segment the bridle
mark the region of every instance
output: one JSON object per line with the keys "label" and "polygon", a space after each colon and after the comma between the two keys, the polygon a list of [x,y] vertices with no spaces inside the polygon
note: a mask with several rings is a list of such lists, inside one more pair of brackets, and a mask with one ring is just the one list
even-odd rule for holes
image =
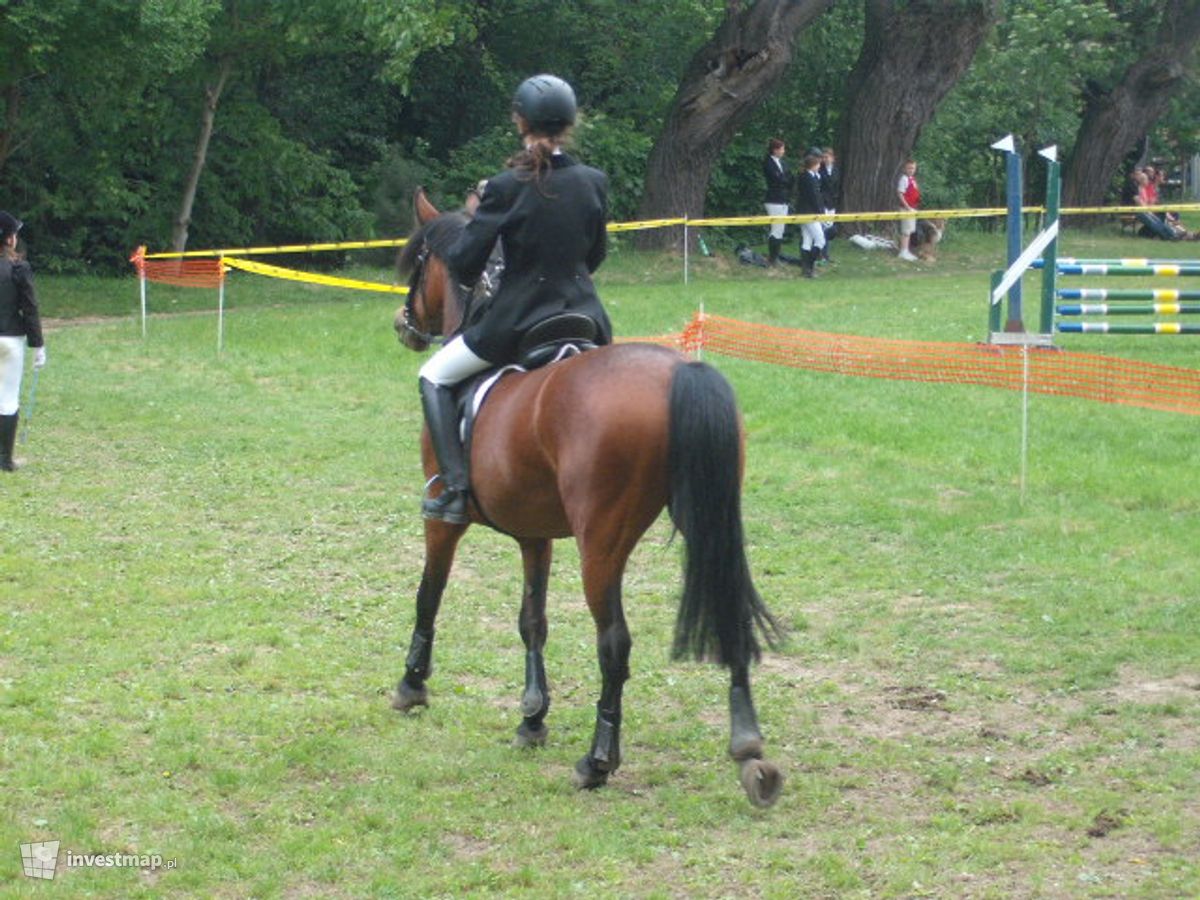
{"label": "bridle", "polygon": [[406,334],[415,340],[426,345],[441,343],[445,343],[445,338],[440,331],[422,331],[415,323],[415,299],[418,293],[424,294],[426,263],[430,254],[430,249],[426,243],[422,248],[416,259],[409,281],[409,289],[404,306],[400,324]]}

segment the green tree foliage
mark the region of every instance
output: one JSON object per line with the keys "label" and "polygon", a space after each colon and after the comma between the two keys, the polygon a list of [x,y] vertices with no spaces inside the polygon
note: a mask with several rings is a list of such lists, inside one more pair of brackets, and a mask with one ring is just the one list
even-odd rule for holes
{"label": "green tree foliage", "polygon": [[[1055,143],[1068,154],[1081,118],[1080,96],[1088,81],[1107,76],[1119,52],[1115,43],[1123,28],[1105,3],[1092,0],[1012,0],[1007,15],[978,55],[975,64],[942,104],[916,153],[922,162],[922,184],[937,206],[1004,206],[1004,160],[988,148],[991,143],[1006,134],[1013,133],[1031,171],[1041,171],[1032,163],[1037,149]],[[1027,179],[1039,197],[1038,177]]]}
{"label": "green tree foliage", "polygon": [[[725,19],[732,0],[402,0],[0,0],[0,206],[21,214],[39,270],[127,271],[126,257],[138,243],[166,248],[197,143],[205,95],[223,59],[230,63],[189,223],[189,248],[397,235],[411,227],[411,190],[424,183],[445,207],[458,205],[467,187],[498,170],[518,145],[509,118],[510,96],[521,79],[537,71],[557,71],[575,85],[583,113],[573,141],[576,155],[610,173],[613,218],[633,218],[641,200],[647,157],[689,62]],[[1028,153],[1051,141],[1071,152],[1087,97],[1119,85],[1130,64],[1152,49],[1166,0],[1006,0],[1002,20],[967,74],[945,100],[917,146],[929,205],[996,205],[1003,179],[989,142],[1012,130]],[[738,129],[712,170],[704,203],[710,215],[757,213],[761,191],[760,162],[767,137],[782,136],[794,157],[809,146],[833,144],[846,108],[846,79],[862,48],[866,0],[844,0],[800,33],[789,72]],[[1200,93],[1192,80],[1177,94],[1150,139],[1150,154],[1177,158],[1200,149]]]}

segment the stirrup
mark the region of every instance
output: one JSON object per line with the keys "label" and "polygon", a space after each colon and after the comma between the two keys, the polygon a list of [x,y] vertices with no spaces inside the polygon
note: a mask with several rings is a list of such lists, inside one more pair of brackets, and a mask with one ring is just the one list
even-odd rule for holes
{"label": "stirrup", "polygon": [[459,525],[468,524],[470,520],[467,508],[467,492],[463,490],[457,490],[447,487],[443,487],[442,493],[436,498],[423,497],[421,505],[421,511],[423,518],[430,520],[436,520]]}

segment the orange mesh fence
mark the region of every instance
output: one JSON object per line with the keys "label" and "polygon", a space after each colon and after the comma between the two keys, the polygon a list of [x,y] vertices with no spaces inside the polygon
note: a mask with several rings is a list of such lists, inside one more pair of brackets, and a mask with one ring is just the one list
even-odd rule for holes
{"label": "orange mesh fence", "polygon": [[[684,331],[680,341],[684,349],[693,352],[700,349],[739,358],[837,374],[924,382],[968,384],[1021,390],[1025,382],[1025,364],[1021,347],[961,343],[912,341],[815,332],[749,323],[710,315],[697,315]],[[1136,362],[1113,357],[1036,347],[1028,349],[1028,387],[1030,391],[1200,416],[1200,371],[1172,366]]]}
{"label": "orange mesh fence", "polygon": [[186,287],[206,288],[219,286],[224,279],[225,271],[222,261],[218,258],[198,258],[146,259],[144,247],[140,247],[130,259],[140,275],[150,281]]}

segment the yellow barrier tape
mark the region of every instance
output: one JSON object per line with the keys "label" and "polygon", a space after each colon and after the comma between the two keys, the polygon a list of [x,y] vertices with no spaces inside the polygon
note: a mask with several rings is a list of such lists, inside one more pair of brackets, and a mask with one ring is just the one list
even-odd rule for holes
{"label": "yellow barrier tape", "polygon": [[[607,230],[613,233],[687,225],[693,227],[770,225],[778,223],[895,221],[913,217],[912,213],[905,211],[866,212],[777,216],[753,216],[686,219],[682,217],[607,224]],[[260,247],[232,248],[146,254],[144,259],[158,259],[200,257],[225,257],[342,250],[399,247],[407,243],[407,238],[364,241]],[[1060,216],[1104,214],[1113,215],[1163,211],[1200,212],[1200,203],[1152,206],[1114,206],[1061,208]],[[916,217],[926,219],[961,219],[1005,216],[1006,208],[978,208],[974,209],[937,209],[917,210]],[[1022,208],[1022,214],[1045,214],[1044,206],[1027,206]]]}
{"label": "yellow barrier tape", "polygon": [[663,227],[669,227],[683,225],[688,221],[684,218],[675,218],[622,223],[609,223],[605,226],[608,232],[616,232],[638,230],[644,230]]}
{"label": "yellow barrier tape", "polygon": [[[687,224],[698,227],[738,225],[754,225],[780,223],[834,222],[887,221],[916,217],[929,219],[992,217],[1006,214],[1006,209],[984,209],[967,210],[940,209],[920,210],[915,213],[904,211],[896,211],[865,213],[799,214],[783,216],[756,216],[713,218],[689,220]],[[1039,211],[1041,207],[1028,207],[1026,211]]]}
{"label": "yellow barrier tape", "polygon": [[255,247],[231,248],[178,252],[163,252],[145,255],[145,259],[156,259],[198,257],[259,255],[325,251],[349,249],[362,249],[399,247],[407,243],[407,238],[363,241]]}
{"label": "yellow barrier tape", "polygon": [[406,286],[400,286],[342,278],[310,273],[234,258],[223,259],[224,266],[265,276],[301,282],[361,290],[365,290],[388,293],[407,294],[410,289]]}

